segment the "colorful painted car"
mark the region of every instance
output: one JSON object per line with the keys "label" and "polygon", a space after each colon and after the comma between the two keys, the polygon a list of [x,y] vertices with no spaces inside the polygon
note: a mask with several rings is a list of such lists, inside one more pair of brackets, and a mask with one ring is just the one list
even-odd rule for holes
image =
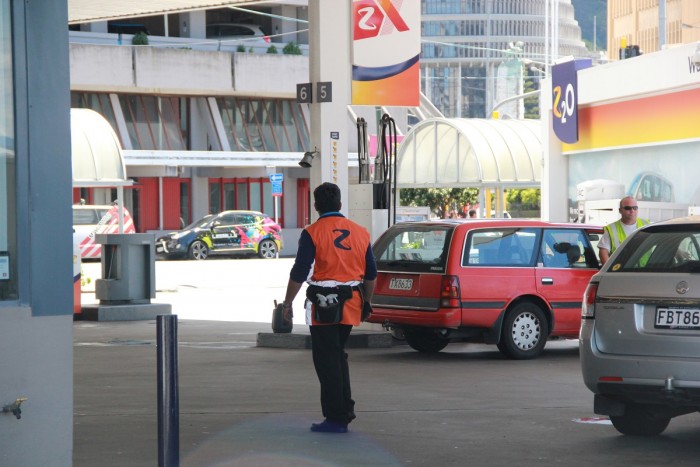
{"label": "colorful painted car", "polygon": [[179,231],[173,232],[161,237],[156,240],[156,254],[162,258],[187,258],[199,260],[203,260],[212,255],[247,255],[256,254],[262,258],[275,258],[283,246],[281,227],[267,215],[254,211],[224,211],[218,214],[210,214]]}
{"label": "colorful painted car", "polygon": [[598,271],[597,240],[602,234],[602,228],[577,224],[557,224],[523,219],[485,220],[452,220],[398,223],[389,228],[373,245],[378,271],[372,304],[374,312],[367,321],[382,324],[417,351],[438,352],[451,342],[479,342],[497,345],[499,350],[509,358],[528,359],[539,356],[549,338],[578,338],[581,321],[580,311],[584,291],[591,277]]}

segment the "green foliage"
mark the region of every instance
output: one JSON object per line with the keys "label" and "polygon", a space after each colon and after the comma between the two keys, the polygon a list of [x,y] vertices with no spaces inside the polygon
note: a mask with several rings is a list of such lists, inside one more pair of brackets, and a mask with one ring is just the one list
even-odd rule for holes
{"label": "green foliage", "polygon": [[[540,98],[539,94],[534,96],[528,97],[523,100],[524,104],[525,113],[524,117],[528,119],[539,119],[540,115],[539,102]],[[539,77],[532,75],[538,72],[527,70],[524,79],[523,92],[526,93],[539,89]]]}
{"label": "green foliage", "polygon": [[133,36],[132,41],[132,45],[148,45],[149,43],[148,35],[143,32],[138,32]]}
{"label": "green foliage", "polygon": [[448,217],[449,211],[453,209],[459,210],[467,204],[475,204],[478,199],[479,190],[475,188],[404,188],[400,190],[400,205],[405,206],[428,206],[433,214],[443,218]]}
{"label": "green foliage", "polygon": [[245,46],[241,44],[239,44],[236,49],[236,52],[245,52],[246,50]]}
{"label": "green foliage", "polygon": [[92,280],[89,276],[85,275],[81,265],[81,287],[85,287],[88,285],[92,282]]}
{"label": "green foliage", "polygon": [[589,49],[593,50],[592,46],[594,35],[594,16],[595,18],[596,49],[600,51],[607,49],[607,0],[572,0],[574,10],[575,18],[579,23],[584,41]]}
{"label": "green foliage", "polygon": [[272,45],[271,44],[268,48],[266,53],[269,54],[278,54],[278,51],[276,46]]}
{"label": "green foliage", "polygon": [[302,55],[302,53],[301,49],[297,43],[293,41],[286,44],[283,49],[283,54],[292,55]]}
{"label": "green foliage", "polygon": [[248,51],[250,53],[254,53],[254,50],[251,46]]}
{"label": "green foliage", "polygon": [[529,209],[531,210],[540,208],[541,200],[541,193],[540,189],[531,188],[533,189],[515,189],[507,190],[506,195],[506,200],[509,205],[513,205],[516,204],[520,206],[524,209]]}

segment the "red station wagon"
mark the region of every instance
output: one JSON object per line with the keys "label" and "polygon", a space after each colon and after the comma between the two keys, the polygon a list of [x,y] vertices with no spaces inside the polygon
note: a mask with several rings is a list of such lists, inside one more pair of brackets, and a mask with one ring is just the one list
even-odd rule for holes
{"label": "red station wagon", "polygon": [[389,228],[373,245],[379,271],[372,303],[374,311],[368,321],[382,324],[398,337],[404,337],[411,347],[421,352],[439,352],[450,342],[480,342],[497,345],[502,354],[515,359],[532,359],[542,352],[548,338],[579,338],[582,297],[592,275],[598,271],[597,243],[602,234],[602,227],[577,224],[558,224],[529,220],[442,220],[436,221],[399,223]]}

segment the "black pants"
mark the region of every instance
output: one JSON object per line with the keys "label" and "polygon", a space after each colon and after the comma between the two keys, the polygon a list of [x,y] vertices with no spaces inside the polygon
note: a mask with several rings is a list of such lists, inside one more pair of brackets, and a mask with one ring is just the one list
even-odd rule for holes
{"label": "black pants", "polygon": [[312,343],[312,353],[314,365],[321,387],[321,398],[322,412],[324,417],[340,424],[347,424],[355,417],[354,410],[355,403],[351,397],[351,391],[348,361],[348,356],[345,352],[345,345],[352,329],[351,325],[335,324],[337,325],[316,325],[310,326],[310,331]]}

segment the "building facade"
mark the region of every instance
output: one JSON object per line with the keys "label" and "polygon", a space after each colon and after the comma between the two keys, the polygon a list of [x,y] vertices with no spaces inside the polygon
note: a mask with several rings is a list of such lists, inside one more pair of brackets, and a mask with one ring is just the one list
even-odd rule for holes
{"label": "building facade", "polygon": [[[569,0],[434,0],[424,0],[422,4],[421,90],[446,117],[467,118],[491,117],[491,110],[500,99],[510,97],[522,91],[522,78],[521,73],[523,62],[539,65],[552,62],[558,58],[571,55],[577,58],[588,57],[588,53],[581,39],[581,31],[574,17],[574,8]],[[499,89],[504,83],[504,76],[514,83],[511,89]],[[527,69],[530,75],[540,77],[538,72]],[[554,35],[548,24],[556,24]]]}
{"label": "building facade", "polygon": [[[608,0],[608,29],[607,33],[608,41],[608,59],[615,60],[620,58],[620,49],[629,46],[637,45],[641,53],[650,53],[675,44],[683,44],[700,40],[700,2],[693,0]],[[665,34],[660,34],[661,30],[665,30]]]}
{"label": "building facade", "polygon": [[[150,35],[148,45],[132,45],[133,34],[115,33],[115,21],[71,25],[70,52],[71,107],[94,109],[110,122],[121,144],[128,177],[135,184],[125,191],[125,204],[132,214],[138,232],[155,232],[178,229],[208,214],[230,209],[257,209],[277,218],[285,230],[285,254],[293,254],[296,247],[295,234],[310,222],[312,212],[309,197],[310,170],[298,165],[305,152],[312,150],[310,104],[297,102],[297,84],[309,81],[308,45],[301,43],[301,54],[266,53],[264,48],[244,46],[237,39],[221,40],[204,37],[211,21],[239,21],[219,11],[200,11],[149,18],[118,21],[122,28],[126,24],[163,34],[162,23],[170,26],[166,36]],[[377,132],[378,111],[372,106],[348,108],[343,130],[348,137],[350,155],[357,150],[357,118],[362,117],[368,122],[370,135]],[[107,204],[115,198],[114,189],[96,188],[74,188],[73,203],[84,199],[87,204]],[[287,37],[304,40],[306,24],[301,24],[291,31],[282,23],[278,28],[274,22],[260,27],[283,30],[277,38],[274,34],[270,43],[282,51],[284,44],[273,41]],[[277,213],[269,179],[271,173],[283,174],[283,194],[278,200]],[[380,109],[393,115],[400,133],[406,133],[409,109]],[[357,156],[353,153],[346,168],[350,180],[357,184]],[[285,7],[292,18],[304,18],[306,7]],[[431,112],[423,112],[414,121],[430,116]],[[186,29],[188,37],[178,36]]]}

